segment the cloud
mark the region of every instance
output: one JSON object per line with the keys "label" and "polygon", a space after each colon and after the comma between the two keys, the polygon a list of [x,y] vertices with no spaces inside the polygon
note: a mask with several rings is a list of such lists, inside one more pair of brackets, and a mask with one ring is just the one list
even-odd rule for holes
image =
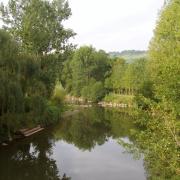
{"label": "cloud", "polygon": [[[107,51],[114,51],[128,49],[147,49],[149,42],[153,35],[153,30],[155,27],[158,13],[162,6],[165,0],[101,0],[69,0],[69,3],[72,10],[72,15],[70,19],[64,23],[66,27],[73,29],[78,35],[72,41],[80,46],[86,44],[90,44],[99,49],[103,49]],[[0,2],[8,2],[5,0],[0,0]]]}
{"label": "cloud", "polygon": [[72,10],[72,17],[64,24],[68,27],[71,27],[77,34],[74,42],[80,45],[87,44],[91,44],[98,49],[104,49],[108,51],[116,50],[131,49],[147,49],[149,42],[153,35],[153,30],[155,26],[158,13],[162,6],[164,1],[162,0],[135,0],[137,1],[129,0],[77,0],[69,0],[70,6]]}

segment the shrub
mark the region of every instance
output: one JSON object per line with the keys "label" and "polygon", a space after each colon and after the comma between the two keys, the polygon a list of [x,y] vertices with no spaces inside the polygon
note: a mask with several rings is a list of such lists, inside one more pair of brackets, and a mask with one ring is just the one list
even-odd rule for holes
{"label": "shrub", "polygon": [[103,82],[96,82],[92,87],[90,95],[90,99],[94,102],[99,102],[97,101],[103,100],[101,99],[105,96],[105,92],[104,87],[102,83]]}
{"label": "shrub", "polygon": [[54,91],[52,97],[52,103],[56,106],[62,106],[63,104],[63,103],[66,93],[60,82],[58,81],[55,86]]}
{"label": "shrub", "polygon": [[59,108],[55,106],[51,105],[48,105],[46,108],[46,110],[44,116],[43,124],[47,126],[53,124],[57,123],[59,121],[61,112]]}
{"label": "shrub", "polygon": [[104,87],[102,82],[96,82],[98,81],[93,82],[93,81],[87,86],[83,87],[82,92],[81,90],[81,94],[85,99],[90,100],[93,102],[97,102],[101,100],[102,100],[103,96],[104,98],[105,92]]}

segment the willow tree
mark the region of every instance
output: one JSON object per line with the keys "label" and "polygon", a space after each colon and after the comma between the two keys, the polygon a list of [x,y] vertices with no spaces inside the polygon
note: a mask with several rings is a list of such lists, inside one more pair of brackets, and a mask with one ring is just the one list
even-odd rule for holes
{"label": "willow tree", "polygon": [[[10,125],[11,127],[14,122],[15,125],[17,118],[18,120],[17,115],[15,118],[15,114],[19,114],[19,113],[23,112],[24,106],[24,99],[22,90],[20,82],[20,64],[18,58],[18,50],[16,42],[10,37],[8,33],[2,30],[0,30],[0,141],[2,140],[4,136],[5,136],[10,139]],[[3,125],[6,125],[6,128],[2,128]]]}
{"label": "willow tree", "polygon": [[[0,11],[1,19],[3,22],[6,32],[0,33],[0,112],[0,119],[3,114],[20,115],[24,109],[30,118],[31,115],[36,123],[40,123],[43,118],[45,110],[47,107],[47,102],[52,94],[56,79],[59,78],[62,67],[62,62],[66,57],[66,53],[72,45],[67,40],[74,35],[73,31],[64,27],[63,22],[69,18],[71,14],[71,10],[66,0],[54,0],[50,1],[46,0],[9,0],[7,6],[1,4]],[[52,51],[56,53],[49,55]],[[25,108],[23,109],[23,104]]]}

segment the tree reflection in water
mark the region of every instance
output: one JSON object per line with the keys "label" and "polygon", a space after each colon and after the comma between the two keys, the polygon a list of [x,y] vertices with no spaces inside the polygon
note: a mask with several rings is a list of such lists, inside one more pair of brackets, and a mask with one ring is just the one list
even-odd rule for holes
{"label": "tree reflection in water", "polygon": [[100,145],[104,144],[111,136],[114,139],[129,137],[130,135],[130,131],[133,127],[132,122],[128,120],[131,118],[127,114],[111,109],[110,110],[97,107],[93,107],[80,112],[79,114],[73,115],[73,118],[71,117],[65,119],[55,128],[54,132],[56,140],[64,140],[69,143],[73,144],[77,147],[82,150],[92,150],[96,145]]}
{"label": "tree reflection in water", "polygon": [[19,142],[15,142],[9,146],[5,149],[0,149],[0,167],[1,171],[0,176],[0,180],[10,180],[14,179],[19,180],[67,180],[72,179],[65,174],[67,172],[59,172],[56,161],[53,157],[53,152],[54,146],[56,142],[62,140],[77,147],[83,151],[87,150],[90,151],[97,145],[102,145],[111,138],[117,140],[117,141],[121,138],[128,138],[131,142],[133,139],[130,135],[130,130],[134,127],[131,118],[128,114],[120,112],[114,109],[105,109],[98,107],[91,107],[93,108],[85,109],[77,114],[62,120],[59,124],[54,127],[39,134],[23,140]]}
{"label": "tree reflection in water", "polygon": [[52,147],[54,144],[54,140],[52,134],[44,132],[43,133],[33,138],[23,140],[23,142],[16,142],[7,147],[7,149],[1,149],[0,152],[1,153],[0,160],[0,170],[1,168],[0,179],[3,180],[12,180],[14,179],[21,180],[67,180],[71,179],[66,176],[67,175],[62,173],[61,177],[59,172],[55,160],[51,158],[52,152]]}

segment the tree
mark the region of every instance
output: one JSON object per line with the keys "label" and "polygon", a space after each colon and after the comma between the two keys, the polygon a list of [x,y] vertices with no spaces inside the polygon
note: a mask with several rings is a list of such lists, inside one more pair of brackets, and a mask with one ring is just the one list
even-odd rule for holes
{"label": "tree", "polygon": [[136,60],[132,63],[127,65],[126,69],[125,70],[124,74],[122,78],[122,82],[123,86],[129,93],[134,94],[143,86],[143,82],[144,84],[146,80],[147,81],[146,64],[147,60],[142,58],[143,59],[138,59]]}
{"label": "tree", "polygon": [[[81,92],[86,92],[87,86],[91,89],[93,84],[97,81],[102,81],[100,82],[104,83],[106,74],[109,68],[109,63],[108,65],[109,58],[107,54],[103,51],[102,50],[98,51],[92,47],[90,46],[83,46],[76,50],[73,55],[71,60],[70,63],[67,62],[64,69],[64,73],[68,75],[67,71],[70,71],[68,72],[72,74],[67,76],[69,77],[64,77],[66,87],[71,90],[72,94],[76,95],[77,96],[82,96]],[[83,91],[81,90],[84,89]]]}
{"label": "tree", "polygon": [[[149,51],[149,60],[147,64],[149,79],[153,86],[152,87],[154,97],[142,97],[147,107],[145,112],[140,111],[140,115],[137,120],[138,124],[141,128],[141,133],[137,137],[138,147],[143,150],[144,156],[147,161],[146,166],[151,175],[153,175],[159,179],[179,179],[179,156],[180,140],[179,133],[180,125],[179,121],[180,113],[180,61],[180,42],[179,44],[180,36],[180,0],[171,0],[162,9],[153,38],[150,44]],[[161,174],[158,172],[164,172]]]}
{"label": "tree", "polygon": [[71,14],[71,11],[68,4],[67,0],[55,0],[51,1],[45,0],[10,0],[7,6],[2,5],[0,11],[2,15],[2,19],[5,25],[4,28],[8,29],[21,45],[22,50],[39,54],[51,52],[53,49],[57,52],[61,52],[67,49],[73,45],[67,43],[69,38],[75,35],[71,29],[65,29],[63,25],[63,21],[69,18]]}
{"label": "tree", "polygon": [[71,62],[71,67],[72,71],[73,83],[72,81],[73,87],[72,85],[74,94],[80,96],[80,94],[82,87],[87,85],[89,83],[90,79],[92,76],[92,71],[94,67],[94,53],[95,49],[91,47],[85,46],[84,47],[80,47],[74,54],[73,58]]}
{"label": "tree", "polygon": [[180,37],[180,2],[177,0],[171,0],[165,7],[162,12],[155,31],[154,37],[151,42],[149,50],[150,61],[149,62],[149,71],[151,79],[154,84],[154,88],[155,96],[161,101],[165,101],[177,110],[175,111],[178,112],[180,107],[180,62],[179,58],[180,52],[180,45],[179,41]]}
{"label": "tree", "polygon": [[124,59],[120,58],[113,60],[111,67],[111,69],[110,76],[106,79],[105,83],[105,87],[110,90],[112,90],[118,93],[120,93],[124,87],[123,88],[123,83],[122,78],[123,78],[126,67],[127,66]]}

